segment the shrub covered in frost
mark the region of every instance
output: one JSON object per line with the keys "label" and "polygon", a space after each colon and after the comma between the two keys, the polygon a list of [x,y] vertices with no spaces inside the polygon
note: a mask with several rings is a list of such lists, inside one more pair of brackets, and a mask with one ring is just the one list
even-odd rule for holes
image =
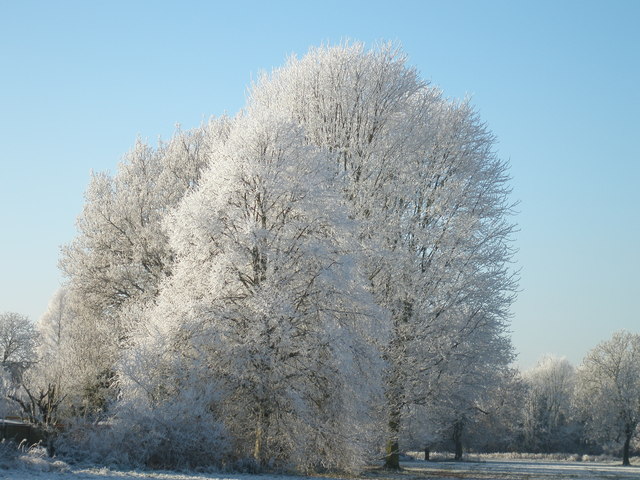
{"label": "shrub covered in frost", "polygon": [[107,422],[97,423],[87,423],[79,422],[72,426],[57,439],[56,452],[71,461],[95,463],[111,466],[127,467],[166,468],[188,468],[221,465],[225,458],[228,443],[223,430],[209,411],[199,411],[199,404],[185,401],[184,397],[190,393],[185,391],[182,395],[153,408],[146,404],[124,404],[119,407],[116,415]]}
{"label": "shrub covered in frost", "polygon": [[24,470],[44,472],[66,472],[70,469],[64,461],[49,457],[45,448],[39,445],[29,447],[24,443],[17,444],[12,441],[3,440],[0,441],[0,470]]}

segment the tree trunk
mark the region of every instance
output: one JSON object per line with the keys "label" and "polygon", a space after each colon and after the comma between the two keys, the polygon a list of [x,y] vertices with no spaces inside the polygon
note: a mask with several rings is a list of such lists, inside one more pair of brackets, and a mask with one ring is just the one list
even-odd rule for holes
{"label": "tree trunk", "polygon": [[462,440],[463,426],[464,426],[462,421],[457,421],[454,423],[453,434],[453,439],[455,446],[455,453],[454,460],[458,461],[462,460],[463,451],[462,446]]}
{"label": "tree trunk", "polygon": [[623,466],[630,466],[630,442],[633,434],[631,430],[631,432],[627,431],[625,434],[625,440],[623,450]]}
{"label": "tree trunk", "polygon": [[388,377],[386,382],[387,386],[386,396],[389,409],[389,436],[387,441],[385,463],[384,467],[393,470],[400,470],[399,457],[399,439],[401,416],[401,409],[404,402],[404,387],[401,363],[404,359],[402,355],[404,334],[412,314],[412,303],[408,301],[403,301],[399,310],[399,314],[395,314],[394,329],[393,335],[390,345],[390,355],[388,358],[391,366]]}
{"label": "tree trunk", "polygon": [[263,449],[264,449],[263,442],[264,444],[265,422],[265,410],[262,404],[259,408],[258,418],[256,423],[255,438],[254,449],[253,456],[255,461],[258,466],[262,465]]}
{"label": "tree trunk", "polygon": [[425,447],[424,450],[424,457],[425,461],[430,461],[430,451],[429,447]]}
{"label": "tree trunk", "polygon": [[253,455],[254,459],[259,466],[261,464],[262,448],[262,427],[261,422],[259,422],[256,429],[255,436],[254,450]]}
{"label": "tree trunk", "polygon": [[390,414],[389,427],[389,437],[387,441],[386,454],[384,467],[387,469],[396,470],[400,470],[399,457],[399,441],[400,413],[399,409],[394,405]]}

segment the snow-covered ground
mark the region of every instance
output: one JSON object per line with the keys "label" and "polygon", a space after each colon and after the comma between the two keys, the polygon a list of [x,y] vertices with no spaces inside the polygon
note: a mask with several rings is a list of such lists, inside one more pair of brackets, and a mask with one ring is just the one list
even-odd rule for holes
{"label": "snow-covered ground", "polygon": [[489,460],[481,462],[412,462],[403,465],[407,477],[414,479],[419,476],[431,479],[456,478],[479,479],[519,480],[523,479],[585,479],[589,480],[608,479],[629,479],[640,480],[640,466],[623,467],[620,462],[615,463],[554,462],[523,460]]}
{"label": "snow-covered ground", "polygon": [[[364,480],[448,480],[452,478],[478,480],[598,480],[640,480],[640,465],[625,467],[614,463],[554,462],[523,460],[489,460],[480,462],[432,462],[416,461],[403,463],[403,472],[396,473],[375,469],[369,470],[360,477]],[[69,466],[65,463],[40,456],[26,455],[15,462],[0,462],[0,480],[124,480],[145,479],[168,480],[307,480],[319,477],[302,477],[266,474],[262,475],[206,473],[186,473],[146,471],[123,471],[97,467],[90,468]]]}

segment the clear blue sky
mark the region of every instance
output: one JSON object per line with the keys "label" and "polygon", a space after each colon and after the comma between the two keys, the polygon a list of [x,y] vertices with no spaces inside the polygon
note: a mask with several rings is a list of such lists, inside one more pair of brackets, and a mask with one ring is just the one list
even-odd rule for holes
{"label": "clear blue sky", "polygon": [[281,65],[292,52],[302,56],[311,45],[351,39],[372,43],[380,39],[400,42],[414,67],[451,97],[469,96],[499,140],[498,153],[512,163],[513,199],[519,201],[516,262],[521,271],[521,292],[513,308],[512,336],[523,368],[531,367],[542,354],[555,352],[578,364],[587,350],[619,328],[640,331],[640,184],[640,1],[333,1],[207,2],[187,1],[0,1],[0,311],[18,311],[37,321],[62,279],[57,268],[59,246],[73,239],[91,169],[112,171],[138,135],[151,140],[170,136],[176,123],[190,129],[211,115],[236,112],[244,105],[246,88],[258,72]]}

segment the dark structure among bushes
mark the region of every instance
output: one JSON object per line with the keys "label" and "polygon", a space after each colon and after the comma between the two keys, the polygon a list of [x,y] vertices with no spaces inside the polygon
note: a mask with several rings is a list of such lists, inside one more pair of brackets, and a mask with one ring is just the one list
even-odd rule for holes
{"label": "dark structure among bushes", "polygon": [[18,420],[4,419],[0,419],[0,439],[14,441],[20,443],[24,442],[29,445],[35,444],[45,439],[44,432],[37,427]]}

